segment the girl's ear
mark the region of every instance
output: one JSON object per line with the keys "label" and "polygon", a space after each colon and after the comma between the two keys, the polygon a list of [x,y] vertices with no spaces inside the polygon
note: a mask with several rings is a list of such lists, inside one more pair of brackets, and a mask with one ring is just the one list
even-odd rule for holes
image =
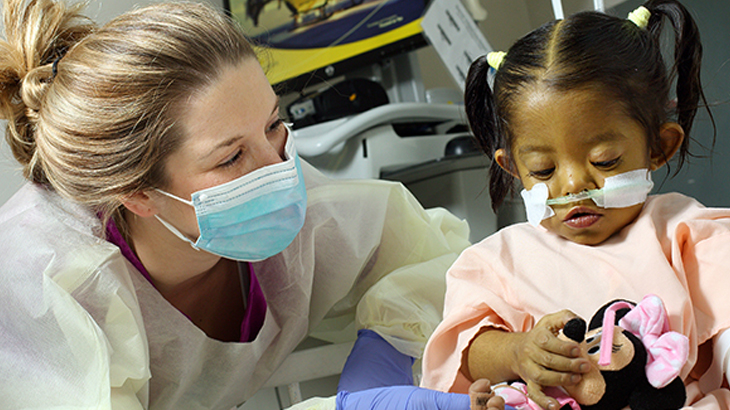
{"label": "girl's ear", "polygon": [[653,171],[658,169],[664,165],[669,159],[671,159],[680,147],[685,136],[683,128],[677,123],[671,122],[667,122],[660,127],[659,134],[660,144],[662,152],[651,152],[651,170]]}
{"label": "girl's ear", "polygon": [[500,148],[495,151],[493,158],[502,169],[514,177],[519,179],[519,175],[512,162],[508,154],[504,149]]}
{"label": "girl's ear", "polygon": [[123,199],[122,203],[124,207],[133,213],[141,217],[151,217],[158,213],[158,210],[152,198],[148,195],[146,191],[139,191]]}

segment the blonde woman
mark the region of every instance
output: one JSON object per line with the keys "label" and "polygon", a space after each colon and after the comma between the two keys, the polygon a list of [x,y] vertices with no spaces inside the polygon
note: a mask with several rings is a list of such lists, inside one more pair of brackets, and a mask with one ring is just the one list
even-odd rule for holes
{"label": "blonde woman", "polygon": [[[410,386],[382,387],[409,383],[411,365],[439,318],[444,272],[467,243],[465,225],[446,212],[426,211],[399,185],[377,181],[341,182],[328,180],[298,157],[286,126],[279,117],[278,101],[248,41],[231,21],[206,5],[190,3],[159,4],[124,14],[101,28],[82,16],[80,7],[50,0],[4,0],[3,11],[6,40],[0,43],[0,104],[7,123],[6,139],[29,182],[0,209],[0,408],[151,409],[231,409],[250,398],[301,340],[323,328],[353,321],[363,330],[344,372],[350,375],[342,391],[324,404],[341,409],[450,409],[469,408],[467,395],[449,395]],[[383,298],[381,292],[401,283],[400,298]]]}

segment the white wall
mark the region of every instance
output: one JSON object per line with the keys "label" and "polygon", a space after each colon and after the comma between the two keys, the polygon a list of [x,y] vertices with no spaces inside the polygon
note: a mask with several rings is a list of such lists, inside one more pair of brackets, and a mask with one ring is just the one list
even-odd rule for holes
{"label": "white wall", "polygon": [[[3,139],[0,143],[0,204],[3,204],[24,183],[21,173],[19,164],[14,159],[7,144]],[[103,24],[119,14],[139,6],[143,6],[162,1],[163,0],[89,0],[86,15],[93,19],[99,24]],[[223,0],[204,0],[218,7],[222,7]],[[2,121],[0,133],[4,133],[5,125]],[[0,18],[0,28],[5,32]]]}

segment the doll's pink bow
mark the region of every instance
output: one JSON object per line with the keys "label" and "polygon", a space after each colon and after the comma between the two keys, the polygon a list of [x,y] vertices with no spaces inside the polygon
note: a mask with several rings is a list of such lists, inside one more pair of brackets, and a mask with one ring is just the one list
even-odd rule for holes
{"label": "doll's pink bow", "polygon": [[[527,386],[523,383],[519,382],[515,382],[508,385],[504,384],[500,384],[493,387],[495,394],[500,396],[504,399],[507,406],[511,406],[518,410],[542,410],[542,407],[528,397]],[[556,399],[561,409],[568,405],[573,410],[580,410],[580,405],[571,397],[566,394],[564,390],[554,387],[544,387],[543,390],[545,394]]]}
{"label": "doll's pink bow", "polygon": [[657,388],[663,388],[678,376],[688,357],[689,345],[688,338],[678,332],[670,331],[666,311],[660,298],[655,295],[647,295],[639,304],[634,307],[625,302],[617,302],[607,308],[604,317],[599,364],[604,366],[610,364],[611,346],[613,339],[613,326],[616,311],[627,307],[631,309],[617,324],[635,335],[642,341],[647,351],[646,376],[651,385]]}

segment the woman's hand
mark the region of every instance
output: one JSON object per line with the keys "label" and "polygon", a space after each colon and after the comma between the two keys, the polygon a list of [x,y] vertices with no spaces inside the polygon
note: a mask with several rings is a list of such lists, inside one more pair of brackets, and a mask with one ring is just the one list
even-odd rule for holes
{"label": "woman's hand", "polygon": [[567,322],[577,316],[568,310],[564,310],[543,317],[530,332],[516,333],[512,349],[513,359],[513,372],[517,375],[526,383],[529,397],[545,409],[558,410],[559,406],[556,400],[545,395],[542,390],[542,386],[568,386],[577,384],[581,379],[581,375],[590,369],[590,363],[585,359],[580,357],[580,348],[576,342],[559,339],[557,335]]}
{"label": "woman's hand", "polygon": [[411,386],[392,386],[371,389],[355,392],[339,391],[336,400],[336,410],[468,410],[470,406],[470,399],[467,394],[447,393]]}

